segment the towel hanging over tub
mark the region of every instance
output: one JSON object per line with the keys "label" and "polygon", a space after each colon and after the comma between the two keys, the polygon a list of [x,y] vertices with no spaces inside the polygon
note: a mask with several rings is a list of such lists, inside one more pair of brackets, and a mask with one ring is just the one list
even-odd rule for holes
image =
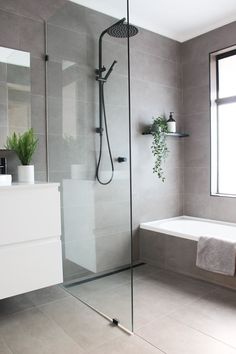
{"label": "towel hanging over tub", "polygon": [[200,237],[198,242],[196,266],[202,269],[209,271],[226,275],[234,276],[235,274],[236,245],[236,243],[225,240],[218,239],[211,237]]}

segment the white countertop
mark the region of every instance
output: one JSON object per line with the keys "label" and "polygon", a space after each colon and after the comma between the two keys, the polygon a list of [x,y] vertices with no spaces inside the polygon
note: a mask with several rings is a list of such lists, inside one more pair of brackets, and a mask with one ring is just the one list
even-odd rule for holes
{"label": "white countertop", "polygon": [[33,184],[19,183],[12,183],[11,185],[7,186],[0,186],[0,191],[4,190],[21,189],[21,188],[23,189],[27,188],[28,189],[42,188],[59,187],[60,185],[60,183],[56,183],[38,182],[37,181]]}

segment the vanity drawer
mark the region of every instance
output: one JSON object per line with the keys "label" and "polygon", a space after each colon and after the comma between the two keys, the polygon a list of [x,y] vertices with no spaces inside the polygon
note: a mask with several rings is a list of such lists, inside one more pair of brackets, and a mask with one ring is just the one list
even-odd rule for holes
{"label": "vanity drawer", "polygon": [[10,244],[53,237],[61,234],[60,215],[60,195],[58,190],[58,186],[51,184],[40,186],[35,185],[23,187],[23,186],[11,187],[5,190],[3,189],[0,190],[0,223],[1,227],[0,240],[0,246]]}
{"label": "vanity drawer", "polygon": [[28,242],[16,245],[9,245],[0,247],[0,299],[12,296],[45,287],[63,282],[62,269],[61,244],[60,237],[41,241]]}

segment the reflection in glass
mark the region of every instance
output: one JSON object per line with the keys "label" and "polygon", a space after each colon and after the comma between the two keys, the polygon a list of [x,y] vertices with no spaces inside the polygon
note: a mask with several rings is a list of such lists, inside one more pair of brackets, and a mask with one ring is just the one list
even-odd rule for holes
{"label": "reflection in glass", "polygon": [[31,95],[30,72],[30,53],[8,48],[0,47],[0,125],[0,148],[4,148],[6,137],[14,132],[19,133],[28,130],[31,126]]}
{"label": "reflection in glass", "polygon": [[[118,318],[119,322],[128,329],[132,330],[131,262],[130,185],[129,150],[128,68],[127,38],[114,38],[106,34],[103,40],[103,64],[108,71],[115,59],[117,64],[103,89],[106,105],[107,122],[115,169],[114,180],[107,186],[100,185],[96,179],[96,165],[99,154],[100,140],[96,129],[99,125],[99,94],[95,71],[98,67],[99,37],[104,30],[119,20],[71,2],[66,2],[48,21],[47,25],[49,62],[48,63],[48,94],[49,114],[48,118],[49,174],[50,181],[60,182],[62,199],[62,228],[64,285],[69,292],[111,319]],[[111,173],[107,142],[103,140],[100,172],[102,180],[109,178]],[[119,2],[123,17],[127,17],[127,1]],[[126,163],[118,163],[118,156],[128,157]],[[76,22],[71,21],[71,13]]]}

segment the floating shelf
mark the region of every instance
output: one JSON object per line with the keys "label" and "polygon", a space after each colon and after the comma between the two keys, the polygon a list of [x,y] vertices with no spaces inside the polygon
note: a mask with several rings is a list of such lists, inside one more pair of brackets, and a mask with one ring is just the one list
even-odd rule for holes
{"label": "floating shelf", "polygon": [[190,135],[188,133],[178,132],[174,133],[166,133],[167,136],[173,136],[182,138],[183,137],[187,137]]}
{"label": "floating shelf", "polygon": [[[184,137],[188,137],[189,135],[188,133],[178,132],[174,133],[165,133],[165,135],[170,136],[183,138]],[[151,135],[152,133],[150,130],[149,131],[143,132],[142,135]]]}

